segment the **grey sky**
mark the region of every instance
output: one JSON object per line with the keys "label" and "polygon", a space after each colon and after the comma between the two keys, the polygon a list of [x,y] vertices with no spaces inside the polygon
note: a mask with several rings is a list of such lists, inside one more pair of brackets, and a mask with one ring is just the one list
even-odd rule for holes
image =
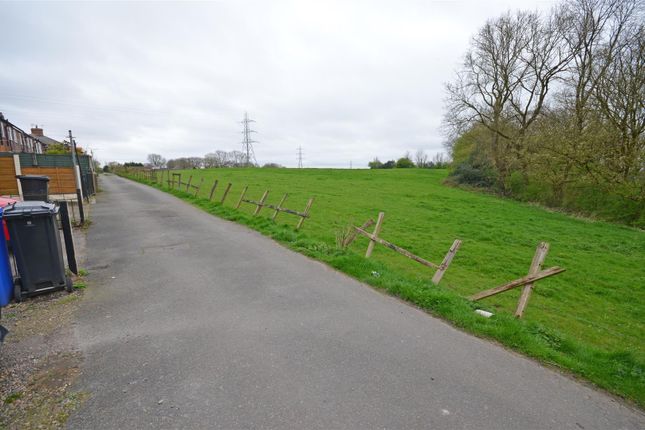
{"label": "grey sky", "polygon": [[142,161],[152,151],[168,157],[199,156],[217,149],[241,149],[241,120],[245,110],[256,122],[256,157],[259,163],[274,162],[295,167],[297,146],[302,145],[307,167],[332,167],[363,166],[376,155],[382,160],[398,158],[407,151],[426,150],[430,155],[443,150],[439,125],[442,113],[443,83],[452,79],[472,35],[487,19],[510,9],[549,9],[551,1],[324,1],[313,2],[227,1],[204,3],[66,3],[0,2],[4,38],[0,50],[0,112],[25,130],[35,123],[42,124],[47,135],[61,140],[71,127],[80,145],[92,148],[100,161]]}

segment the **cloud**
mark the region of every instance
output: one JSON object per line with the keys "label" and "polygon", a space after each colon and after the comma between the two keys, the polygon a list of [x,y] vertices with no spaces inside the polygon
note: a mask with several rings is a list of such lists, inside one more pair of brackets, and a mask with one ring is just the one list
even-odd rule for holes
{"label": "cloud", "polygon": [[[216,149],[241,149],[240,121],[246,110],[257,122],[253,125],[258,132],[255,150],[258,161],[296,166],[296,148],[302,145],[308,166],[363,166],[375,155],[387,160],[421,148],[432,154],[442,150],[442,139],[438,129],[442,112],[443,84],[451,79],[471,36],[486,19],[518,5],[514,2],[383,2],[268,2],[234,1],[209,3],[2,3],[4,33],[13,35],[2,47],[3,66],[0,70],[0,111],[24,129],[38,122],[52,138],[62,138],[71,128],[81,144],[94,149],[100,161],[144,160],[151,151],[170,157],[201,155]],[[525,2],[523,8],[548,8],[550,2]]]}

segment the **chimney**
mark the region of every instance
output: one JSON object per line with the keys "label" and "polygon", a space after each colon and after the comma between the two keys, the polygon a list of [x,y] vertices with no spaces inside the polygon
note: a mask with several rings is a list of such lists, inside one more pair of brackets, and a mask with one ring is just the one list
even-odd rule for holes
{"label": "chimney", "polygon": [[38,137],[42,137],[44,136],[43,131],[43,129],[38,127],[39,126],[35,126],[31,128],[31,134],[34,136]]}

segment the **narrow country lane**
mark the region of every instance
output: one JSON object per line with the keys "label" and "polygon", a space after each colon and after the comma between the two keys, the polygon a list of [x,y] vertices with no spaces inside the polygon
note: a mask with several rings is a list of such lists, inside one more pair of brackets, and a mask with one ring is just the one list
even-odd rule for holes
{"label": "narrow country lane", "polygon": [[213,217],[163,192],[114,176],[103,176],[87,244],[90,287],[76,323],[76,336],[86,359],[76,389],[90,393],[89,398],[67,423],[72,429],[138,428],[307,429],[645,429],[645,415],[604,394],[484,340],[470,336],[414,308],[382,294],[239,225]]}

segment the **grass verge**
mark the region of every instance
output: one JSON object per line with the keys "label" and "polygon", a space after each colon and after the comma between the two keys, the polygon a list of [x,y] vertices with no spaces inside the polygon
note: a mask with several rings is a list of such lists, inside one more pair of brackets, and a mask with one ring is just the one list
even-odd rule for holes
{"label": "grass verge", "polygon": [[[501,312],[482,303],[473,303],[465,299],[454,290],[443,287],[429,286],[427,279],[421,278],[377,259],[366,259],[351,250],[342,250],[324,240],[294,231],[292,226],[277,224],[264,217],[254,217],[249,214],[183,191],[173,190],[142,180],[141,182],[174,195],[216,216],[248,226],[296,251],[323,262],[365,283],[411,303],[433,315],[443,318],[457,327],[481,337],[495,340],[504,345],[551,366],[568,371],[591,382],[604,389],[636,403],[641,408],[645,407],[645,365],[629,350],[604,350],[538,321],[532,320],[517,320],[509,313]],[[488,320],[473,313],[476,308],[494,311],[496,315]]]}

